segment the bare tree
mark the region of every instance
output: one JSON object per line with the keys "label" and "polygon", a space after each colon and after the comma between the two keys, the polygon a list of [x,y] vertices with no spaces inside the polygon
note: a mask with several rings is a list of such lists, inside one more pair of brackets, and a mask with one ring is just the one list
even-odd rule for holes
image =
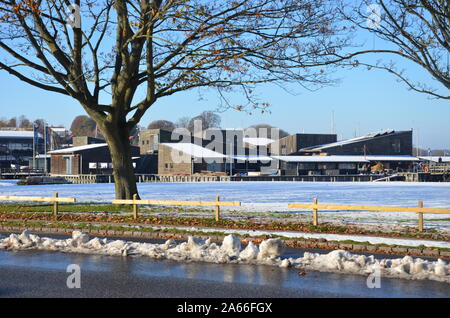
{"label": "bare tree", "polygon": [[17,126],[17,118],[15,117],[11,117],[13,118],[10,118],[7,124],[8,127],[16,128]]}
{"label": "bare tree", "polygon": [[438,98],[449,99],[448,91],[450,87],[450,0],[365,0],[360,2],[355,6],[354,1],[348,2],[344,1],[344,5],[341,10],[345,18],[360,28],[368,31],[385,41],[386,49],[374,49],[356,53],[355,55],[371,53],[391,54],[412,62],[418,65],[429,73],[435,81],[433,84],[415,81],[412,76],[401,69],[393,61],[387,62],[380,61],[374,64],[366,63],[356,60],[352,63],[371,68],[387,70],[407,85],[409,89]]}
{"label": "bare tree", "polygon": [[201,124],[201,130],[203,130],[213,128],[220,128],[221,119],[219,115],[212,111],[205,111],[201,113],[201,114],[190,119],[187,129],[191,132],[194,132],[196,123],[196,122],[200,124]]}
{"label": "bare tree", "polygon": [[164,120],[157,120],[150,123],[147,128],[150,129],[161,129],[169,131],[173,131],[176,127],[175,124],[170,121]]}
{"label": "bare tree", "polygon": [[[139,122],[148,109],[159,99],[194,88],[209,87],[217,91],[221,101],[230,107],[235,107],[228,98],[232,88],[239,90],[247,101],[246,106],[265,108],[267,104],[256,102],[253,92],[256,84],[294,82],[308,89],[316,89],[334,82],[330,77],[330,65],[336,62],[336,53],[349,44],[348,35],[343,34],[333,0],[222,0],[218,1],[200,0],[83,0],[75,0],[70,13],[66,12],[71,1],[55,0],[0,0],[0,47],[3,56],[9,56],[0,62],[0,69],[35,87],[75,98],[98,126],[108,143],[113,163],[116,198],[131,198],[137,191],[131,156],[130,132]],[[71,13],[71,28],[65,24]]]}
{"label": "bare tree", "polygon": [[17,121],[15,117],[13,117],[9,119],[2,117],[0,120],[0,127],[3,128],[16,128]]}
{"label": "bare tree", "polygon": [[[278,137],[279,138],[283,138],[290,135],[289,134],[289,133],[279,128],[272,126],[268,124],[256,124],[258,125],[253,125],[248,128],[251,128],[256,129],[256,136],[259,137],[274,138]],[[272,136],[272,129],[274,129],[274,132],[278,134],[278,136]],[[261,131],[264,135],[265,136],[260,135]]]}
{"label": "bare tree", "polygon": [[3,118],[0,119],[0,128],[6,128],[4,127],[11,128],[32,128],[32,124],[30,120],[23,115],[22,115],[17,118],[18,117],[13,117],[9,119]]}
{"label": "bare tree", "polygon": [[185,116],[180,118],[179,118],[175,124],[176,126],[176,128],[185,128],[187,129],[189,125],[190,119],[189,117]]}
{"label": "bare tree", "polygon": [[33,125],[32,124],[30,120],[23,115],[21,115],[18,120],[19,129],[20,128],[32,128]]}

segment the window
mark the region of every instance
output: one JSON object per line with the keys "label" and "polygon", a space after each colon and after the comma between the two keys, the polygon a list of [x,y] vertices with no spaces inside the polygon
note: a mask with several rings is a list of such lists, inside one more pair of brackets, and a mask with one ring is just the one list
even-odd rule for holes
{"label": "window", "polygon": [[318,169],[329,170],[333,169],[337,169],[338,165],[335,163],[319,163],[318,165]]}
{"label": "window", "polygon": [[339,169],[346,170],[352,170],[356,169],[356,164],[350,163],[340,163],[338,166]]}
{"label": "window", "polygon": [[316,169],[316,164],[314,163],[300,163],[299,166],[299,170],[312,170]]}

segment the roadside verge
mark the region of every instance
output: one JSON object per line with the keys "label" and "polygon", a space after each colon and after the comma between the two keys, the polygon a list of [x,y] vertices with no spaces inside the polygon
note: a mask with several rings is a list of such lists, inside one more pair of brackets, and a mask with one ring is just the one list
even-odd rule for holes
{"label": "roadside verge", "polygon": [[331,234],[274,231],[225,229],[217,228],[202,228],[175,226],[132,226],[128,224],[82,223],[69,223],[53,221],[35,222],[11,222],[0,223],[0,231],[9,232],[20,232],[24,230],[53,234],[71,234],[73,230],[80,230],[91,235],[118,237],[130,237],[156,239],[187,239],[190,235],[218,242],[222,241],[225,236],[232,234],[239,237],[244,241],[258,243],[267,238],[279,238],[283,240],[286,246],[310,249],[337,250],[344,250],[354,252],[360,252],[381,254],[404,255],[450,259],[450,243],[441,241],[406,239],[397,239],[384,237]]}

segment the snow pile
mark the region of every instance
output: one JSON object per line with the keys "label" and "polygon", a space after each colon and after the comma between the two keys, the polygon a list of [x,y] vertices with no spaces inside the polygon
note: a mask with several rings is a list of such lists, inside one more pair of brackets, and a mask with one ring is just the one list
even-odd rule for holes
{"label": "snow pile", "polygon": [[15,184],[11,183],[0,182],[0,186],[12,186]]}
{"label": "snow pile", "polygon": [[148,256],[153,258],[168,259],[182,261],[202,261],[218,263],[243,263],[252,264],[263,263],[277,266],[280,261],[279,258],[282,244],[280,239],[273,239],[263,242],[261,250],[253,243],[248,244],[246,248],[242,251],[240,239],[232,235],[226,236],[220,246],[215,243],[211,243],[209,239],[205,241],[194,237],[190,236],[187,241],[179,244],[172,240],[168,240],[163,244],[142,243],[119,240],[108,240],[107,238],[101,239],[97,237],[90,239],[88,235],[78,231],[73,231],[71,238],[65,239],[56,239],[34,235],[25,230],[20,235],[16,234],[12,234],[8,237],[0,239],[0,249],[21,250],[32,249],[91,254],[126,256]]}
{"label": "snow pile", "polygon": [[280,239],[269,239],[264,241],[260,244],[259,249],[258,259],[273,259],[279,256],[283,253],[283,245]]}
{"label": "snow pile", "polygon": [[259,252],[259,248],[253,242],[249,242],[249,243],[245,249],[240,253],[239,257],[243,260],[252,260],[257,259]]}
{"label": "snow pile", "polygon": [[432,280],[450,283],[450,266],[440,258],[434,262],[408,256],[396,259],[384,259],[380,260],[376,259],[372,256],[357,255],[343,250],[336,250],[326,254],[322,254],[305,252],[302,258],[288,260],[298,268],[314,270],[326,272],[341,272],[365,275],[373,274],[378,271],[381,276],[387,277],[408,279],[421,280],[427,279]]}
{"label": "snow pile", "polygon": [[221,248],[225,253],[231,256],[235,256],[235,257],[239,256],[241,249],[241,244],[240,239],[232,235],[227,235],[223,240],[223,242]]}
{"label": "snow pile", "polygon": [[382,276],[408,279],[433,280],[450,283],[450,265],[440,259],[434,262],[408,256],[397,259],[376,259],[372,256],[357,255],[340,249],[326,254],[322,254],[305,252],[302,258],[281,258],[283,251],[283,245],[281,239],[269,239],[264,241],[258,246],[251,242],[242,251],[240,239],[232,235],[225,237],[221,245],[189,236],[188,241],[178,244],[173,240],[169,240],[162,244],[143,243],[119,240],[101,239],[97,237],[91,239],[85,234],[79,231],[74,231],[71,238],[65,239],[55,239],[34,235],[25,230],[20,235],[12,234],[8,237],[0,238],[0,249],[15,250],[22,250],[31,249],[78,253],[120,256],[145,256],[157,259],[166,259],[180,261],[197,261],[217,263],[252,264],[260,264],[283,267],[294,267],[304,270],[308,270],[366,275],[378,273]]}

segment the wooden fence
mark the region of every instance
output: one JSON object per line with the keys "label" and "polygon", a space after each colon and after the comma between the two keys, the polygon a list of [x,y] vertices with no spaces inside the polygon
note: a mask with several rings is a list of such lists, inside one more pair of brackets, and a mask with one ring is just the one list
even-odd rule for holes
{"label": "wooden fence", "polygon": [[420,232],[422,232],[424,223],[423,220],[423,213],[437,213],[450,214],[450,209],[438,208],[424,208],[422,199],[418,201],[418,207],[407,207],[385,206],[377,206],[355,205],[348,205],[326,204],[318,204],[318,199],[314,198],[312,204],[292,203],[288,204],[288,208],[295,209],[312,209],[313,215],[313,225],[318,226],[318,210],[353,211],[366,211],[389,212],[401,212],[418,213],[418,227]]}
{"label": "wooden fence", "polygon": [[[319,210],[348,211],[364,211],[387,212],[397,212],[418,213],[418,228],[421,233],[424,226],[423,213],[450,214],[450,209],[446,208],[424,208],[424,203],[420,200],[417,207],[378,206],[356,205],[323,204],[319,204],[317,198],[314,198],[312,203],[292,203],[288,204],[288,208],[293,209],[311,209],[313,213],[313,225],[317,226],[319,223],[318,219]],[[216,221],[220,221],[220,206],[241,206],[241,202],[224,201],[220,201],[218,194],[215,201],[190,201],[168,200],[145,200],[137,199],[137,195],[134,195],[132,200],[113,200],[111,204],[129,205],[133,205],[133,213],[134,219],[138,219],[138,205],[154,205],[177,206],[211,206],[215,207],[215,217]],[[53,202],[53,217],[57,219],[59,203],[76,203],[76,198],[64,198],[58,197],[58,192],[55,192],[53,197],[40,197],[18,196],[0,196],[0,201],[22,201],[49,202]]]}
{"label": "wooden fence", "polygon": [[0,196],[0,201],[20,201],[41,202],[49,202],[53,203],[53,215],[55,219],[57,219],[59,203],[75,203],[77,199],[73,198],[59,197],[57,192],[55,192],[53,197],[42,197],[20,196]]}
{"label": "wooden fence", "polygon": [[132,200],[113,200],[112,203],[117,204],[133,205],[133,209],[134,219],[137,219],[138,215],[138,205],[157,205],[180,206],[215,206],[215,215],[216,221],[220,221],[220,206],[241,206],[241,202],[220,201],[220,197],[216,195],[216,201],[188,201],[166,200],[138,200],[135,193]]}

